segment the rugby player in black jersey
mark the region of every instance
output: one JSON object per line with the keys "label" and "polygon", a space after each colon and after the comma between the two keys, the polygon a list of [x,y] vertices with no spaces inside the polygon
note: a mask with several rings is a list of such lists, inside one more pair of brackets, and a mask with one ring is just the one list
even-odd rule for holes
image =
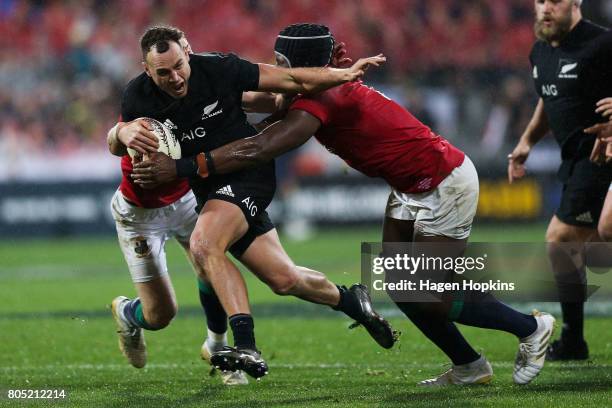
{"label": "rugby player in black jersey", "polygon": [[[267,366],[256,348],[253,325],[244,281],[238,269],[226,256],[227,249],[278,293],[294,295],[316,303],[326,304],[344,312],[362,324],[382,346],[391,347],[394,338],[389,325],[372,310],[370,301],[364,286],[356,285],[348,289],[334,285],[321,273],[294,265],[281,247],[275,230],[265,211],[272,198],[275,188],[274,162],[226,176],[206,178],[190,177],[190,185],[197,199],[199,216],[190,241],[190,250],[196,262],[204,271],[229,319],[236,347],[228,351],[236,364],[235,369],[240,369],[257,378],[267,373]],[[180,142],[184,159],[177,161],[176,172],[179,177],[197,174],[197,162],[192,158],[199,152],[208,151],[237,139],[258,134],[248,123],[241,107],[243,91],[293,92],[308,93],[319,91],[360,78],[368,66],[377,65],[385,60],[382,56],[361,59],[348,69],[318,68],[285,69],[265,64],[253,64],[232,54],[189,55],[179,44],[181,32],[171,27],[155,27],[146,31],[141,40],[145,72],[130,82],[124,92],[121,110],[122,119],[127,122],[143,117],[155,118],[173,130]],[[128,314],[134,309],[128,305],[123,308]],[[126,316],[127,321],[134,323],[137,319]]]}
{"label": "rugby player in black jersey", "polygon": [[[612,168],[608,166],[597,166],[588,159],[596,137],[583,133],[584,129],[600,121],[599,115],[595,113],[596,101],[612,93],[612,38],[606,29],[583,19],[580,10],[581,0],[535,0],[536,21],[534,27],[537,38],[530,55],[532,74],[539,100],[532,118],[515,149],[509,156],[508,176],[510,182],[525,175],[525,163],[533,146],[551,130],[561,149],[561,165],[557,175],[564,185],[560,204],[549,224],[546,234],[549,256],[558,286],[564,324],[561,339],[553,342],[549,348],[547,358],[553,360],[588,359],[588,349],[583,334],[583,312],[586,284],[584,266],[576,266],[567,248],[572,246],[582,253],[585,242],[598,241],[597,225],[612,176]],[[585,265],[582,259],[579,265]]]}

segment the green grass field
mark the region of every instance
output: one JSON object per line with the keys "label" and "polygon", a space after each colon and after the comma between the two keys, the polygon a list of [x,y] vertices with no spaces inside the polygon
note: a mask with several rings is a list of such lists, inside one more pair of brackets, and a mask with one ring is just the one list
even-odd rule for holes
{"label": "green grass field", "polygon": [[[517,341],[508,334],[465,327],[461,329],[477,350],[482,350],[494,365],[495,377],[491,385],[465,388],[429,389],[418,388],[415,383],[445,370],[445,357],[392,308],[384,308],[394,326],[403,332],[399,345],[390,351],[379,349],[362,329],[348,330],[349,321],[325,307],[307,304],[295,299],[278,297],[246,273],[259,345],[271,366],[270,375],[247,386],[230,388],[222,386],[218,377],[209,375],[210,369],[199,358],[199,348],[204,338],[205,326],[197,297],[195,278],[177,245],[170,243],[168,247],[169,266],[179,302],[179,315],[167,329],[147,334],[149,361],[145,370],[132,369],[117,350],[115,330],[108,306],[113,297],[122,294],[133,296],[134,290],[115,239],[107,238],[46,241],[0,241],[0,406],[179,407],[365,406],[369,407],[406,406],[539,406],[609,406],[612,399],[612,317],[589,318],[586,325],[591,353],[590,362],[566,364],[548,364],[538,379],[527,387],[512,385],[511,372]],[[297,263],[321,270],[338,283],[349,284],[359,280],[361,241],[378,241],[379,231],[369,229],[320,232],[314,239],[303,242],[285,242],[287,251]],[[540,226],[476,227],[473,240],[540,241],[545,227]],[[6,398],[8,389],[64,389],[68,398],[60,401],[12,401]]]}

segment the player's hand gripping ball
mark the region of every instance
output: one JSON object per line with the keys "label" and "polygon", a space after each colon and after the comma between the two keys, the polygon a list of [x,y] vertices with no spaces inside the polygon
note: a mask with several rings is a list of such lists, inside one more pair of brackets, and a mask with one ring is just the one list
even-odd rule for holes
{"label": "player's hand gripping ball", "polygon": [[[153,133],[157,136],[159,146],[158,151],[165,154],[171,158],[176,160],[181,158],[181,148],[178,140],[170,128],[155,119],[149,118],[139,118],[147,121],[152,128]],[[132,159],[142,154],[133,149],[128,148],[128,153]]]}

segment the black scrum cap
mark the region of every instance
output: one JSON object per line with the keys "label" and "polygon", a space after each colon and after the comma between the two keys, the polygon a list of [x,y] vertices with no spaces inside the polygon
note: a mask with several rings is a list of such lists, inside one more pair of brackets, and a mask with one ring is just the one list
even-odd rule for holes
{"label": "black scrum cap", "polygon": [[313,24],[301,23],[299,24],[292,24],[281,31],[278,36],[275,45],[275,53],[282,59],[287,61],[290,67],[321,67],[330,63],[335,41],[333,35],[330,33],[329,28],[323,25]]}

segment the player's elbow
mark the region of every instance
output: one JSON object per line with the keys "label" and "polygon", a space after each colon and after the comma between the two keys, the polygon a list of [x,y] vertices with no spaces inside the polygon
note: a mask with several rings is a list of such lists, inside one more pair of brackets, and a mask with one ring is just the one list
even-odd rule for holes
{"label": "player's elbow", "polygon": [[117,156],[124,156],[126,153],[127,155],[127,150],[125,147],[119,146],[118,145],[118,144],[109,143],[109,152],[114,155]]}
{"label": "player's elbow", "polygon": [[127,154],[127,149],[122,143],[117,140],[115,133],[115,126],[108,133],[107,138],[107,142],[110,153],[116,156],[122,156]]}

